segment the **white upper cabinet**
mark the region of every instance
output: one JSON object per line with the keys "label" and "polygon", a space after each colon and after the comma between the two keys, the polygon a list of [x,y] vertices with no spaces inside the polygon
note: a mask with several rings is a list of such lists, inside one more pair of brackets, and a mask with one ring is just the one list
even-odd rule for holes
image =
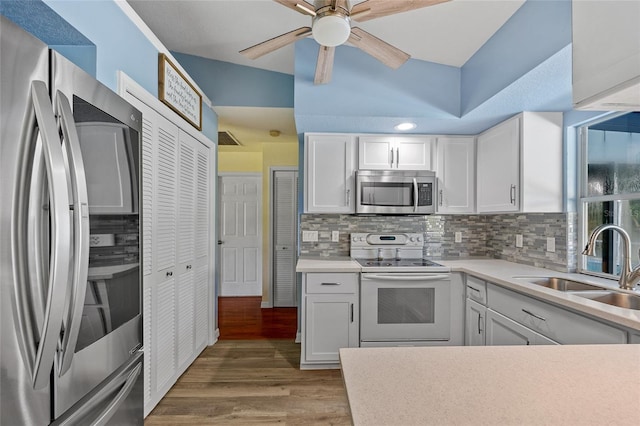
{"label": "white upper cabinet", "polygon": [[519,142],[520,136],[520,119],[516,117],[485,132],[478,137],[478,157],[477,194],[478,212],[505,212],[518,211],[519,207],[518,203],[519,179],[520,146]]}
{"label": "white upper cabinet", "polygon": [[477,176],[476,180],[478,213],[500,212],[563,212],[563,164],[562,113],[550,112],[524,112],[490,129],[478,136],[477,143]]}
{"label": "white upper cabinet", "polygon": [[573,90],[573,104],[576,109],[603,110],[621,110],[636,111],[640,110],[640,1],[594,1],[574,0],[572,4]]}
{"label": "white upper cabinet", "polygon": [[356,150],[355,136],[339,134],[305,134],[305,174],[304,209],[306,213],[355,213],[355,186]]}
{"label": "white upper cabinet", "polygon": [[435,138],[424,136],[402,136],[404,137],[384,135],[382,136],[360,136],[358,139],[358,169],[367,170],[389,170],[393,169],[406,170],[433,170],[433,166],[432,162],[435,143]]}
{"label": "white upper cabinet", "polygon": [[436,173],[438,178],[437,209],[439,213],[473,213],[475,209],[475,137],[437,137],[437,164]]}

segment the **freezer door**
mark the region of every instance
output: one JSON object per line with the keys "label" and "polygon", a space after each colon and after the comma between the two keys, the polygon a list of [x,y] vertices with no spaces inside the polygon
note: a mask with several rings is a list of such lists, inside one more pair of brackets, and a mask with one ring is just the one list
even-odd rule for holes
{"label": "freezer door", "polygon": [[64,159],[49,93],[48,49],[45,45],[0,15],[0,145],[0,198],[2,205],[0,212],[0,373],[0,424],[46,425],[51,421],[50,396],[50,375],[62,322],[70,261],[69,197],[67,187]]}
{"label": "freezer door", "polygon": [[126,425],[134,426],[143,424],[143,351],[138,351],[122,366],[118,369],[96,388],[86,395],[66,412],[52,423],[52,426],[90,425],[94,426],[111,425]]}

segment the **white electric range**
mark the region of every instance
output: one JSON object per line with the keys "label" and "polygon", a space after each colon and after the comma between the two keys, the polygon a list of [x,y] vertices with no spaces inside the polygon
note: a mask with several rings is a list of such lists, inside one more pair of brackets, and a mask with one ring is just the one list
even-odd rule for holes
{"label": "white electric range", "polygon": [[422,257],[424,240],[422,234],[414,233],[353,233],[351,237],[350,254],[362,267],[360,294],[360,346],[421,346],[450,340],[451,277],[449,268],[433,261]]}

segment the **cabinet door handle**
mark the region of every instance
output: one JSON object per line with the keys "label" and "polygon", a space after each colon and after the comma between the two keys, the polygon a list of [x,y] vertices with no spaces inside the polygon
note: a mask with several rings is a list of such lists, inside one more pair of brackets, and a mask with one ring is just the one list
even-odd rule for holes
{"label": "cabinet door handle", "polygon": [[334,282],[322,282],[321,285],[326,286],[336,286],[340,285],[340,283]]}
{"label": "cabinet door handle", "polygon": [[482,334],[481,322],[482,316],[481,314],[478,314],[478,334]]}
{"label": "cabinet door handle", "polygon": [[351,319],[351,323],[355,322],[354,321],[354,305],[355,304],[351,303],[350,308]]}
{"label": "cabinet door handle", "polygon": [[513,183],[510,187],[510,203],[515,205],[516,199],[516,185],[514,184]]}
{"label": "cabinet door handle", "polygon": [[192,269],[192,265],[187,265],[186,268],[188,270]]}
{"label": "cabinet door handle", "polygon": [[350,204],[350,189],[346,189],[346,206],[349,206]]}
{"label": "cabinet door handle", "polygon": [[467,286],[468,288],[478,293],[480,293],[480,290],[472,286],[468,285]]}
{"label": "cabinet door handle", "polygon": [[522,309],[523,312],[529,315],[542,321],[546,321],[546,319],[545,318],[535,314],[525,309]]}
{"label": "cabinet door handle", "polygon": [[443,204],[443,190],[441,190],[443,189],[439,190],[439,205],[442,206]]}
{"label": "cabinet door handle", "polygon": [[173,272],[172,271],[168,271],[167,273],[166,271],[166,276],[169,277],[173,275]]}
{"label": "cabinet door handle", "polygon": [[399,167],[399,148],[396,148],[396,167]]}
{"label": "cabinet door handle", "polygon": [[394,160],[394,151],[392,147],[390,151],[391,157],[391,165],[393,168]]}

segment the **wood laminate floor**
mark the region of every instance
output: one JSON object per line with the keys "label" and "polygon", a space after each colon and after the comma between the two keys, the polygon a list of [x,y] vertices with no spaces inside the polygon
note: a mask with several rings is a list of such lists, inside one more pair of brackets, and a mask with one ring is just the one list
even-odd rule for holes
{"label": "wood laminate floor", "polygon": [[[347,398],[340,370],[299,370],[300,346],[294,342],[297,320],[290,307],[281,311],[262,309],[252,301],[235,299],[219,303],[219,323],[221,338],[216,344],[205,349],[145,420],[145,426],[164,425],[220,425],[224,424],[247,425],[264,424],[309,425],[350,425],[351,421]],[[286,339],[272,338],[281,334],[292,337]]]}

